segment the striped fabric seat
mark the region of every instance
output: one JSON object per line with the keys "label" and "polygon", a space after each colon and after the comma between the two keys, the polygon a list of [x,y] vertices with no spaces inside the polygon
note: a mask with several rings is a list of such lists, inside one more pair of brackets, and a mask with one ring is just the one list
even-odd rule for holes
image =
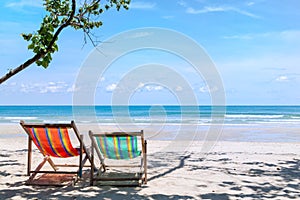
{"label": "striped fabric seat", "polygon": [[[21,120],[20,124],[27,134],[28,136],[28,151],[27,170],[27,174],[29,177],[25,184],[32,185],[42,185],[61,186],[75,183],[78,179],[78,177],[82,177],[83,167],[87,167],[86,162],[92,163],[91,158],[83,141],[83,135],[80,135],[79,131],[76,126],[74,121],[67,123],[26,123]],[[32,156],[33,152],[33,143],[44,157],[42,161],[37,166],[33,159],[37,159],[39,157]],[[75,137],[70,140],[69,134],[73,134]],[[32,164],[36,165],[35,169],[32,171]],[[44,166],[47,162],[51,168]],[[74,149],[74,145],[80,146]],[[64,181],[58,177],[63,177]],[[76,158],[71,159],[72,157]]]}
{"label": "striped fabric seat", "polygon": [[[144,132],[143,130],[135,132],[116,132],[94,133],[90,130],[89,132],[89,136],[91,140],[91,162],[90,185],[94,185],[96,183],[102,183],[106,185],[127,186],[139,185],[147,183],[147,142],[144,137]],[[95,166],[95,153],[99,159],[96,158],[100,162],[100,166]]]}
{"label": "striped fabric seat", "polygon": [[43,154],[48,156],[57,157],[64,157],[62,158],[77,156],[81,153],[79,148],[74,148],[71,143],[67,128],[55,127],[47,128],[34,128],[30,127],[32,128],[27,128],[28,132],[33,140],[34,143],[41,152]]}
{"label": "striped fabric seat", "polygon": [[138,150],[138,146],[137,137],[128,135],[126,136],[117,136],[111,137],[103,136],[97,137],[95,138],[99,147],[100,150],[103,156],[110,159],[118,159],[116,160],[122,159],[126,159],[124,160],[135,158],[141,155],[141,151]]}

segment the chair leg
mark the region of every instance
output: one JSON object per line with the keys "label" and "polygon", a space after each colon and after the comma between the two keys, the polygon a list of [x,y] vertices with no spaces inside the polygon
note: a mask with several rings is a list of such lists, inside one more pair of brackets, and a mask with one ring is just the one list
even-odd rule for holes
{"label": "chair leg", "polygon": [[81,163],[82,163],[82,167],[84,167],[84,166],[88,159],[88,158],[87,154],[83,159]]}
{"label": "chair leg", "polygon": [[145,139],[145,152],[144,157],[145,155],[144,162],[144,169],[145,179],[144,183],[147,184],[147,142]]}
{"label": "chair leg", "polygon": [[37,167],[26,182],[28,184],[30,184],[37,174],[37,172],[41,170],[41,169],[47,161],[48,161],[49,157],[45,157],[43,160]]}
{"label": "chair leg", "polygon": [[90,186],[93,186],[94,182],[93,180],[94,176],[94,147],[92,142],[91,146],[92,144],[91,149],[91,157],[89,158],[91,158],[90,162],[91,160],[91,164],[90,177]]}
{"label": "chair leg", "polygon": [[[80,148],[79,163],[79,170],[78,175],[81,179],[82,175],[82,171],[83,165],[82,161],[83,147],[83,142],[82,144],[83,139],[83,135],[80,135]],[[85,152],[86,154],[88,153],[86,152]]]}
{"label": "chair leg", "polygon": [[32,140],[29,136],[28,138],[28,152],[27,167],[27,176],[30,176],[31,167],[31,163],[32,149]]}
{"label": "chair leg", "polygon": [[48,162],[54,170],[55,171],[59,170],[58,169],[57,167],[50,157],[46,157],[49,158],[47,160]]}

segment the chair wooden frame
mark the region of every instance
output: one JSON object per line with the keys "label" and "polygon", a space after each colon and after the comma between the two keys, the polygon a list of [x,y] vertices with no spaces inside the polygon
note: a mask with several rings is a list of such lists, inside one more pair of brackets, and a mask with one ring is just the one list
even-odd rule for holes
{"label": "chair wooden frame", "polygon": [[[147,142],[144,138],[144,133],[142,129],[140,132],[116,132],[95,134],[91,131],[89,131],[89,135],[91,140],[91,161],[90,186],[94,185],[95,182],[108,181],[113,182],[111,181],[117,182],[109,185],[120,186],[133,186],[132,184],[126,185],[122,184],[118,184],[118,181],[138,181],[138,186],[141,186],[143,184],[147,184]],[[108,165],[104,162],[106,158],[101,151],[96,141],[96,137],[113,137],[128,136],[128,135],[136,137],[140,137],[141,145],[141,164],[137,165]],[[108,168],[113,168],[127,168],[135,167],[139,167],[140,171],[137,177],[103,177],[99,176],[99,173],[104,174]],[[100,166],[97,170],[95,167],[94,152],[96,152],[100,162]]]}
{"label": "chair wooden frame", "polygon": [[[91,158],[88,152],[86,147],[83,142],[83,136],[79,134],[79,131],[76,126],[74,121],[71,121],[71,123],[64,123],[52,124],[42,123],[38,124],[32,123],[26,123],[21,119],[20,124],[27,134],[28,136],[28,147],[27,170],[27,174],[29,178],[26,182],[27,185],[43,185],[47,186],[52,185],[57,186],[61,186],[64,184],[42,183],[36,183],[34,180],[37,174],[49,174],[74,175],[74,180],[73,178],[72,184],[76,183],[78,179],[82,177],[82,171],[83,167],[91,167],[84,164],[88,160],[91,164]],[[55,164],[51,158],[53,156],[47,155],[45,152],[39,151],[43,154],[44,158],[42,162],[38,164],[38,166],[33,170],[31,170],[32,166],[32,144],[34,140],[31,135],[30,130],[30,129],[34,128],[60,128],[73,129],[80,146],[79,149],[79,155],[78,164]],[[41,170],[47,161],[53,169],[52,171],[49,170],[45,171]],[[59,167],[66,168],[73,168],[73,170],[60,170]],[[69,133],[67,130],[67,136]],[[83,154],[86,156],[83,158]]]}

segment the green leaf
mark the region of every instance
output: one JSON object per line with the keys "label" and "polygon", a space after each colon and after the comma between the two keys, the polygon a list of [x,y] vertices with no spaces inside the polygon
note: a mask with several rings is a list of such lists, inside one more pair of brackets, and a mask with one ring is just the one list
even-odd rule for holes
{"label": "green leaf", "polygon": [[53,45],[49,46],[50,43],[53,39],[55,32],[63,25],[70,26],[77,30],[82,30],[86,33],[95,28],[99,28],[103,24],[99,19],[99,15],[103,13],[104,11],[114,7],[119,11],[122,8],[127,9],[130,2],[130,0],[107,0],[107,4],[102,4],[102,1],[94,0],[87,0],[80,4],[81,1],[76,1],[76,6],[75,17],[71,20],[71,24],[66,24],[68,21],[71,14],[72,13],[71,0],[43,0],[45,9],[47,12],[46,16],[43,19],[38,30],[31,34],[21,34],[24,40],[29,41],[28,49],[32,50],[36,54],[45,54],[43,58],[42,58],[35,62],[38,66],[42,66],[45,68],[47,68],[52,60],[52,54],[58,50],[57,39]]}
{"label": "green leaf", "polygon": [[22,36],[24,40],[28,41],[32,38],[32,34],[26,34],[22,33],[21,36]]}
{"label": "green leaf", "polygon": [[33,49],[34,48],[34,44],[32,43],[28,45],[28,49]]}

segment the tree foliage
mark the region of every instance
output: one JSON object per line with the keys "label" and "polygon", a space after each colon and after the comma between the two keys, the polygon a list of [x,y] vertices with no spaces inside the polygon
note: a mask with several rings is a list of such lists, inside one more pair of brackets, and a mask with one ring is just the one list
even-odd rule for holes
{"label": "tree foliage", "polygon": [[102,21],[98,18],[102,13],[114,7],[118,11],[121,9],[127,9],[131,0],[105,0],[107,1],[94,0],[43,0],[45,9],[47,13],[44,17],[39,29],[36,32],[27,34],[21,34],[24,39],[29,42],[28,49],[33,51],[34,56],[15,69],[11,70],[0,79],[0,84],[27,67],[34,63],[45,68],[47,68],[52,60],[52,54],[58,50],[58,44],[57,46],[58,37],[64,28],[71,27],[77,30],[82,30],[85,35],[85,42],[88,37],[95,46],[94,42],[91,36],[91,29],[102,27]]}

